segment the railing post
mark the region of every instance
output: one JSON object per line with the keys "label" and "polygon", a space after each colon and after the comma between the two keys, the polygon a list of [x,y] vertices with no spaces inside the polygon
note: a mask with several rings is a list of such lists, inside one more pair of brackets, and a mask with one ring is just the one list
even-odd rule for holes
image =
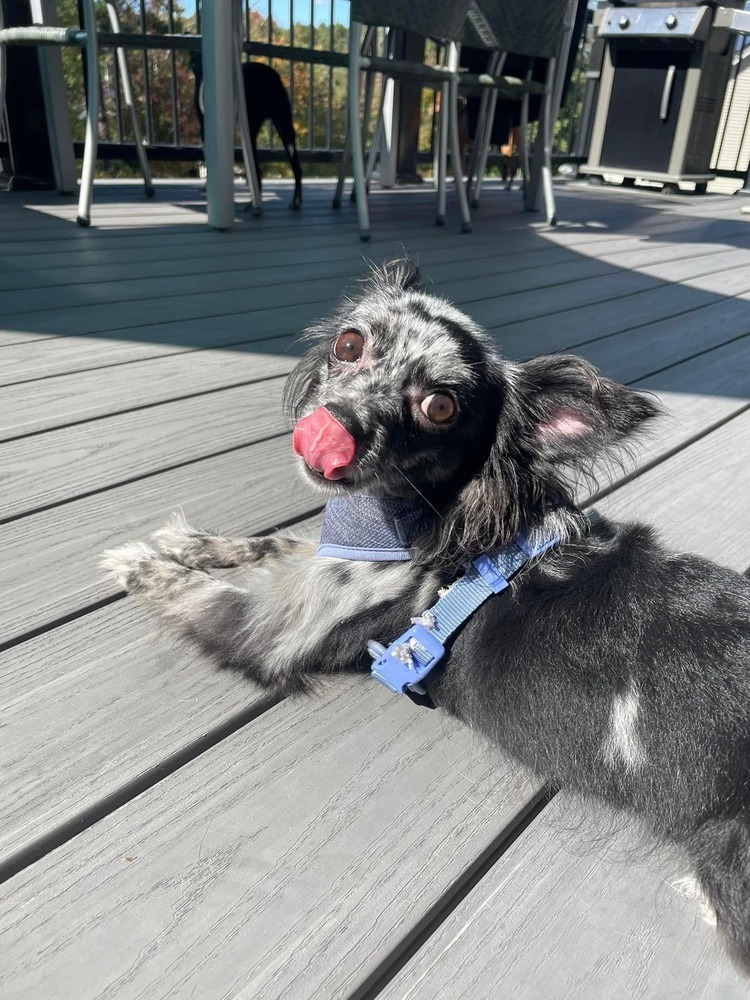
{"label": "railing post", "polygon": [[204,0],[202,7],[202,49],[204,81],[205,127],[205,158],[207,170],[207,206],[209,227],[221,230],[233,229],[234,217],[233,180],[235,105],[233,77],[234,50],[232,32],[233,25],[232,4],[226,0]]}

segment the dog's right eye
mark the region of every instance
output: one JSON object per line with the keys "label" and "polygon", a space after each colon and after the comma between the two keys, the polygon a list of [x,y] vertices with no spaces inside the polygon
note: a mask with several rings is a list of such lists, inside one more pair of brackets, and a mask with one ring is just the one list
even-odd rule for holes
{"label": "dog's right eye", "polygon": [[353,363],[361,359],[364,347],[364,337],[358,332],[354,330],[348,330],[341,334],[335,342],[333,350],[334,356],[340,361],[346,363]]}

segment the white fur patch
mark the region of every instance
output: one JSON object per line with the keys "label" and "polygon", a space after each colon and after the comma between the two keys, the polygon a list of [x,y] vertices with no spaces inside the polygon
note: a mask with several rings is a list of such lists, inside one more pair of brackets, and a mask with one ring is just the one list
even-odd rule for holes
{"label": "white fur patch", "polygon": [[637,730],[640,697],[636,687],[632,682],[626,692],[615,696],[610,713],[610,730],[603,747],[604,757],[607,763],[613,767],[618,763],[624,764],[627,770],[635,770],[645,763],[646,755]]}
{"label": "white fur patch", "polygon": [[158,555],[152,547],[142,542],[133,541],[111,550],[105,551],[102,556],[101,563],[102,568],[112,575],[122,589],[127,589],[127,585],[130,575],[145,563],[149,562]]}
{"label": "white fur patch", "polygon": [[669,884],[678,894],[688,899],[694,900],[699,903],[701,918],[708,924],[715,927],[717,923],[716,913],[695,876],[689,875],[672,880]]}

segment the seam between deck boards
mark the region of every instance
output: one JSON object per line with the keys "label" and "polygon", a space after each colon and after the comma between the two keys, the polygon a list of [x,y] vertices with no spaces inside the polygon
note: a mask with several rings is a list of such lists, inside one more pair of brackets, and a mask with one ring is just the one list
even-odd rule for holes
{"label": "seam between deck boards", "polygon": [[[29,378],[22,378],[9,382],[0,382],[0,388],[6,388],[59,378],[63,378],[87,372],[107,370],[127,365],[142,364],[174,357],[181,357],[187,354],[197,354],[207,350],[214,351],[226,350],[231,351],[251,344],[259,347],[265,343],[289,339],[290,334],[281,333],[267,336],[259,340],[251,339],[171,350],[167,353],[123,360],[106,364],[101,364],[59,372],[54,372]],[[610,339],[635,330],[641,330],[653,324],[649,322],[640,322],[635,325],[618,329],[612,332],[589,338],[585,340],[572,342],[556,350],[565,351]],[[680,309],[659,318],[659,322],[699,312],[700,310],[714,307],[726,297],[718,293],[707,292],[716,297],[714,301],[707,302],[684,309]],[[506,329],[512,329],[513,324],[501,324],[503,325],[485,327],[488,333],[497,334]],[[558,311],[533,318],[540,319],[547,315],[560,315],[565,312],[587,307],[576,306]],[[34,344],[44,341],[59,339],[60,334],[34,339]],[[628,293],[624,298],[643,294],[644,290]],[[160,402],[174,401],[184,397],[170,397]],[[0,346],[14,347],[18,347],[17,343]],[[117,413],[131,411],[112,411],[109,415]],[[601,304],[594,302],[589,305]]]}
{"label": "seam between deck boards", "polygon": [[488,846],[427,911],[419,921],[386,957],[379,963],[362,985],[349,994],[345,1000],[374,1000],[438,929],[467,896],[486,876],[515,842],[545,809],[557,794],[557,790],[548,784],[544,784],[518,811]]}
{"label": "seam between deck boards", "polygon": [[121,416],[154,408],[172,403],[216,394],[220,392],[252,385],[256,385],[286,377],[288,373],[284,372],[276,375],[268,375],[236,382],[228,382],[221,385],[175,396],[171,396],[121,409],[93,415],[11,435],[7,437],[0,436],[0,445],[27,438],[36,437],[52,430],[56,431],[104,420],[114,416]]}
{"label": "seam between deck boards", "polygon": [[6,881],[89,828],[218,744],[281,702],[284,698],[270,695],[249,707],[234,714],[228,719],[188,745],[119,787],[102,799],[43,836],[9,855],[4,861],[0,861],[0,884]]}
{"label": "seam between deck boards", "polygon": [[750,402],[749,402],[709,425],[691,437],[626,474],[615,482],[594,492],[581,506],[585,507],[593,504],[613,493],[620,488],[635,481],[645,474],[732,421],[740,417],[750,409]]}
{"label": "seam between deck boards", "polygon": [[[24,632],[20,632],[8,639],[0,642],[0,652],[8,650],[21,644],[93,613],[128,596],[126,590],[120,590],[96,601],[90,602],[54,619],[48,621]],[[276,522],[272,525],[254,532],[254,537],[264,537],[295,526],[323,513],[324,505],[317,505],[310,508],[292,517]]]}
{"label": "seam between deck boards", "polygon": [[106,492],[112,489],[157,476],[163,473],[190,466],[204,460],[235,452],[242,449],[282,437],[291,433],[285,430],[273,433],[260,438],[242,442],[227,448],[201,454],[174,464],[165,466],[92,489],[19,512],[0,519],[0,525],[10,523],[32,515],[62,506],[75,501]]}

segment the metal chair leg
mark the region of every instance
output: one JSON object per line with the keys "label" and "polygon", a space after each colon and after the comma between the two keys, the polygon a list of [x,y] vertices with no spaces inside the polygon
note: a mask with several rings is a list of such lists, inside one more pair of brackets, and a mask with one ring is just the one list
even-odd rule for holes
{"label": "metal chair leg", "polygon": [[349,134],[353,170],[360,239],[365,242],[370,240],[370,225],[365,178],[365,169],[362,142],[362,128],[359,114],[360,104],[359,98],[360,88],[360,25],[352,19],[349,30],[348,95]]}
{"label": "metal chair leg", "polygon": [[83,0],[83,16],[86,35],[87,97],[87,110],[84,151],[77,218],[77,223],[83,227],[89,227],[98,144],[99,87],[98,41],[96,21],[93,0]]}
{"label": "metal chair leg", "polygon": [[467,171],[467,179],[466,183],[467,191],[467,196],[471,197],[475,177],[479,158],[479,150],[482,143],[482,137],[484,129],[487,105],[489,98],[489,90],[484,90],[481,95],[475,135],[473,140],[471,153]]}
{"label": "metal chair leg", "polygon": [[447,81],[441,85],[440,94],[440,106],[438,124],[438,151],[437,202],[436,225],[441,226],[445,224],[447,195],[446,186],[448,136],[450,113],[449,83]]}
{"label": "metal chair leg", "polygon": [[366,166],[366,182],[369,192],[369,186],[372,180],[376,163],[380,152],[380,148],[383,138],[385,125],[384,118],[384,112],[386,88],[386,81],[384,78],[381,83],[376,122]]}
{"label": "metal chair leg", "polygon": [[237,124],[240,134],[243,159],[247,181],[250,193],[253,215],[257,217],[262,215],[262,199],[256,162],[249,129],[242,68],[242,13],[241,0],[233,0],[233,18],[232,22],[234,51],[233,70]]}
{"label": "metal chair leg", "polygon": [[446,109],[449,115],[450,135],[450,151],[452,171],[457,192],[462,223],[462,232],[467,233],[472,231],[472,225],[466,188],[463,175],[463,164],[461,154],[458,119],[458,73],[460,57],[460,47],[455,43],[451,43],[448,63],[451,73],[449,85],[449,103]]}
{"label": "metal chair leg", "polygon": [[[372,103],[374,80],[374,73],[366,72],[364,76],[364,90],[362,126],[363,138],[363,148],[370,131],[370,121],[372,110]],[[376,28],[371,26],[366,29],[362,50],[363,55],[369,55],[375,52]],[[365,177],[366,187],[369,195],[370,165],[374,146],[375,132],[379,124],[377,118],[366,162]],[[355,201],[355,192],[352,188],[351,200]]]}
{"label": "metal chair leg", "polygon": [[543,194],[547,221],[550,226],[556,225],[556,211],[553,184],[552,151],[553,132],[555,119],[553,115],[553,84],[555,77],[555,68],[556,60],[552,57],[549,61],[548,76],[548,83],[543,100],[544,108],[543,144],[541,151],[542,158],[541,170]]}
{"label": "metal chair leg", "polygon": [[[523,176],[523,185],[524,197],[528,189],[530,182],[530,155],[528,137],[530,95],[527,92],[523,97],[521,107],[521,113],[519,147],[519,151]],[[532,69],[530,65],[525,78],[527,82],[531,79]]]}
{"label": "metal chair leg", "polygon": [[349,164],[351,148],[350,135],[349,129],[347,128],[341,163],[336,187],[332,204],[334,209],[340,208],[345,181]]}
{"label": "metal chair leg", "polygon": [[[351,153],[351,134],[347,120],[347,126],[341,164],[337,179],[337,183],[332,203],[334,209],[340,209]],[[366,28],[361,48],[362,55],[371,51],[376,35],[376,28],[371,26]],[[366,80],[365,113],[367,122],[369,118],[372,84],[372,74],[368,74]],[[356,194],[353,186],[351,200],[356,200]],[[369,185],[370,175],[368,164],[367,182]],[[363,131],[367,132],[367,124]]]}
{"label": "metal chair leg", "polygon": [[[150,167],[142,139],[137,110],[133,99],[131,75],[124,48],[118,47],[116,53],[121,80],[124,101],[130,115],[136,151],[144,182],[145,196],[149,198],[154,196],[155,192],[150,171]],[[107,3],[107,9],[110,23],[113,33],[120,34],[121,29],[117,12],[112,3]]]}
{"label": "metal chair leg", "polygon": [[541,192],[543,198],[548,225],[556,225],[555,203],[552,178],[552,163],[551,154],[554,120],[552,115],[553,97],[553,88],[556,59],[550,58],[548,66],[532,166],[525,190],[525,207],[527,211],[538,211]]}
{"label": "metal chair leg", "polygon": [[483,133],[482,147],[479,152],[479,162],[471,200],[471,208],[479,207],[479,202],[486,172],[493,125],[498,96],[497,91],[493,89],[489,95],[486,118],[487,123]]}
{"label": "metal chair leg", "polygon": [[[477,121],[477,129],[472,149],[471,159],[467,181],[467,195],[473,207],[478,203],[478,195],[474,194],[475,186],[478,182],[481,190],[482,160],[486,164],[486,155],[490,143],[496,102],[496,95],[489,108],[492,91],[486,89],[481,93],[479,113]],[[492,52],[488,60],[487,73],[492,76],[497,75],[502,69],[506,57],[505,53]]]}

